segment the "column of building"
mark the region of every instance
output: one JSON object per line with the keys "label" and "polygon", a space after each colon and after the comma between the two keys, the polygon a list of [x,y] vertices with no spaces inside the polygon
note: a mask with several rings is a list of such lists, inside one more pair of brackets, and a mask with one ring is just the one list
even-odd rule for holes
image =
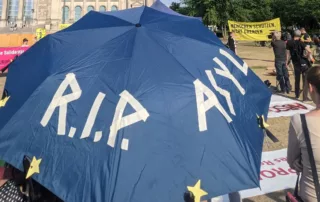
{"label": "column of building", "polygon": [[98,11],[99,11],[100,7],[99,6],[99,0],[95,0],[95,9],[93,10]]}
{"label": "column of building", "polygon": [[145,1],[145,5],[150,7],[154,2],[154,0],[143,0]]}
{"label": "column of building", "polygon": [[125,0],[120,0],[118,3],[118,9],[122,9],[121,10],[125,8],[125,3],[126,5]]}
{"label": "column of building", "polygon": [[86,0],[83,0],[82,14],[83,17],[86,13]]}
{"label": "column of building", "polygon": [[38,0],[34,0],[33,3],[33,7],[32,20],[32,24],[33,26],[37,24],[38,8],[37,10],[38,6]]}
{"label": "column of building", "polygon": [[[70,4],[69,13],[70,11],[69,15],[69,19],[70,19],[71,23],[75,22],[75,11],[74,0],[71,0]],[[70,22],[66,22],[67,24],[70,23]]]}
{"label": "column of building", "polygon": [[50,0],[51,6],[51,10],[50,15],[51,25],[50,29],[53,30],[59,30],[59,24],[61,24],[62,18],[62,12],[63,2],[60,1],[62,0]]}
{"label": "column of building", "polygon": [[19,4],[17,22],[18,27],[22,27],[23,21],[24,5],[24,0],[19,0]]}
{"label": "column of building", "polygon": [[1,16],[0,27],[5,27],[7,24],[7,10],[8,0],[2,0],[2,9],[1,13],[2,11]]}

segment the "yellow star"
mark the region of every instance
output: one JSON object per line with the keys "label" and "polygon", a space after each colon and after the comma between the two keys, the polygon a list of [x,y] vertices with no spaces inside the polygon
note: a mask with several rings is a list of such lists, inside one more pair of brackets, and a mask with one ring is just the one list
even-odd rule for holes
{"label": "yellow star", "polygon": [[42,159],[38,159],[37,161],[36,157],[33,157],[32,161],[28,170],[26,178],[27,180],[30,177],[35,173],[40,173],[39,165],[40,165]]}
{"label": "yellow star", "polygon": [[[257,115],[259,127],[262,128],[268,128],[269,126],[265,121],[264,115],[261,116]],[[262,119],[262,123],[260,123],[260,117]]]}
{"label": "yellow star", "polygon": [[202,196],[204,196],[208,194],[208,193],[201,189],[201,180],[197,180],[199,181],[196,183],[194,187],[190,187],[190,186],[187,187],[190,192],[192,192],[192,194],[193,194],[195,198],[194,202],[200,202]]}
{"label": "yellow star", "polygon": [[6,97],[0,100],[0,108],[5,106],[7,101],[9,100],[10,96]]}

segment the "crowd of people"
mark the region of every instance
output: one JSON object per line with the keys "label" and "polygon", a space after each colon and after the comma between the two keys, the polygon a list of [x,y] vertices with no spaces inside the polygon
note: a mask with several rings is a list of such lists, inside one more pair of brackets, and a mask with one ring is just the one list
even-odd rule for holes
{"label": "crowd of people", "polygon": [[[320,117],[320,66],[316,66],[309,69],[306,75],[306,80],[305,85],[309,92],[312,100],[316,106],[315,110],[311,111],[305,115],[306,119],[306,125],[304,129],[301,115],[298,114],[293,116],[291,119],[289,130],[288,145],[288,149],[287,160],[290,167],[295,170],[299,173],[301,173],[300,185],[298,195],[304,202],[318,202],[317,197],[320,197],[316,192],[320,191],[317,185],[319,181],[320,171],[320,127],[319,123]],[[311,143],[311,147],[308,150],[307,138],[308,135]],[[314,155],[310,155],[309,151],[307,151],[311,149]],[[315,172],[312,171],[312,166],[314,165]],[[313,165],[312,165],[313,160],[314,161]]]}
{"label": "crowd of people", "polygon": [[290,93],[291,87],[288,70],[289,65],[293,64],[294,76],[295,80],[294,85],[295,98],[298,99],[300,98],[301,90],[301,77],[302,79],[302,83],[303,101],[311,101],[308,95],[308,89],[306,83],[306,73],[311,67],[314,62],[314,60],[312,56],[311,45],[312,40],[303,27],[299,30],[295,30],[293,34],[293,38],[289,40],[284,41],[281,36],[281,32],[273,32],[272,46],[274,51],[275,59],[275,65],[277,77],[278,82],[282,93]]}
{"label": "crowd of people", "polygon": [[[287,160],[290,167],[298,173],[299,186],[296,187],[298,194],[293,196],[298,200],[291,200],[287,198],[288,202],[300,201],[307,202],[320,202],[320,196],[319,178],[320,174],[320,128],[319,124],[320,118],[320,66],[313,67],[314,60],[312,55],[311,46],[313,41],[316,47],[320,47],[320,41],[318,37],[311,38],[304,28],[293,31],[293,36],[288,32],[282,34],[281,32],[274,32],[272,36],[272,45],[275,57],[276,78],[279,85],[281,93],[285,94],[289,94],[292,89],[289,78],[288,66],[293,66],[294,76],[294,86],[295,98],[299,100],[301,93],[303,102],[313,102],[316,108],[304,116],[298,114],[292,117],[290,123],[288,137],[288,147]],[[231,31],[226,46],[235,53],[237,53],[235,35]],[[241,201],[241,199],[231,197],[234,194],[229,194],[230,202]],[[306,142],[310,138],[310,147]],[[301,78],[302,80],[302,91],[301,88]],[[305,124],[302,123],[305,118]]]}
{"label": "crowd of people", "polygon": [[[294,86],[295,98],[299,100],[301,92],[303,101],[312,101],[315,105],[315,109],[304,116],[298,114],[293,116],[289,125],[287,160],[290,167],[295,170],[298,174],[299,185],[296,189],[298,194],[294,196],[298,201],[311,202],[319,202],[320,198],[319,175],[320,177],[320,128],[319,124],[320,118],[320,66],[313,67],[314,60],[312,56],[311,45],[314,40],[316,46],[320,46],[315,42],[319,42],[317,36],[313,41],[303,27],[299,30],[294,30],[292,39],[290,34],[285,37],[279,32],[274,32],[272,38],[272,45],[275,57],[276,78],[280,86],[280,93],[289,94],[291,90],[291,86],[289,78],[288,68],[292,63],[294,74]],[[310,138],[310,147],[307,142]],[[301,78],[302,80],[302,91],[301,90]],[[289,202],[295,201],[288,199]]]}

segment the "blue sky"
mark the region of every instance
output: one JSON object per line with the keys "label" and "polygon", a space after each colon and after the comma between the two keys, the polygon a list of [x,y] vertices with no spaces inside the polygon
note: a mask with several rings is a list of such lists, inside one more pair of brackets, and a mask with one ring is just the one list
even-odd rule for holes
{"label": "blue sky", "polygon": [[170,6],[172,2],[178,2],[181,0],[161,0],[162,2],[168,6]]}

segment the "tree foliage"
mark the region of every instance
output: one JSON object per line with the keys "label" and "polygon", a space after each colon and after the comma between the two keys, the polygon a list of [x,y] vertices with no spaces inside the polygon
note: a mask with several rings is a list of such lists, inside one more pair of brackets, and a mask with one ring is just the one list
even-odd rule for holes
{"label": "tree foliage", "polygon": [[315,25],[319,26],[320,14],[320,5],[319,0],[180,0],[182,3],[172,3],[171,8],[176,11],[183,14],[197,17],[201,17],[205,25],[217,25],[222,27],[227,25],[228,20],[255,22],[269,20],[280,16],[282,26],[288,26],[297,25],[311,28],[315,28]]}

